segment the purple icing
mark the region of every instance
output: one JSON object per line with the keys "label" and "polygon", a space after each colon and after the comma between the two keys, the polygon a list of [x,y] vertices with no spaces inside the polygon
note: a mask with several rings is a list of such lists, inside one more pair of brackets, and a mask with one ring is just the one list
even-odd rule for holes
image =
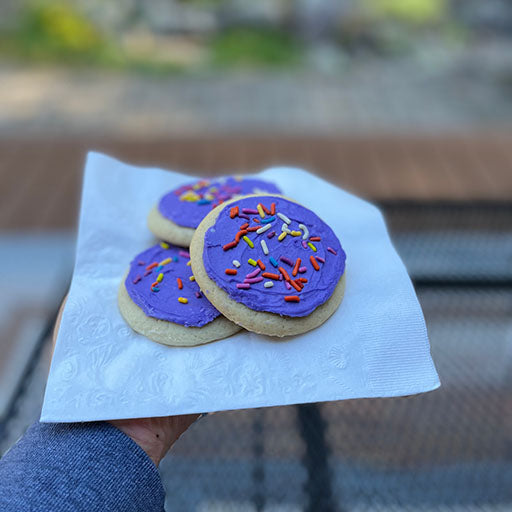
{"label": "purple icing", "polygon": [[[192,274],[191,267],[187,265],[189,258],[183,256],[183,249],[169,244],[169,248],[165,249],[161,245],[157,244],[136,256],[131,263],[129,272],[125,281],[126,290],[134,303],[142,309],[147,316],[168,321],[190,327],[201,327],[213,320],[221,314],[201,295],[198,299],[199,285],[189,279]],[[159,263],[164,261],[168,258],[172,258],[171,262],[164,264],[162,268],[154,267],[148,271],[147,267],[155,262]],[[157,286],[159,291],[152,291],[152,286],[161,272],[164,276]],[[188,304],[183,304],[178,301],[178,297],[188,298]],[[183,288],[178,288],[177,277],[182,280]]]}
{"label": "purple icing", "polygon": [[[281,193],[280,189],[273,184],[259,179],[227,177],[213,180],[201,180],[181,186],[162,197],[159,203],[158,208],[161,214],[178,225],[195,229],[206,215],[221,201],[226,201],[236,195],[245,195],[258,192]],[[194,200],[184,200],[188,197]]]}
{"label": "purple icing", "polygon": [[[243,198],[221,211],[214,225],[206,231],[203,258],[207,275],[234,300],[242,303],[254,310],[270,312],[285,316],[300,317],[308,315],[331,296],[339,280],[344,273],[346,256],[337,237],[329,226],[310,210],[302,206],[279,197]],[[269,230],[259,234],[253,230],[246,235],[255,244],[253,249],[242,238],[236,247],[224,251],[223,246],[233,241],[238,230],[246,221],[237,217],[230,219],[230,208],[238,205],[241,212],[243,208],[255,208],[259,201],[270,211],[272,201],[276,204],[276,218]],[[280,274],[278,267],[282,267],[288,274],[291,279],[305,278],[309,281],[304,283],[304,288],[299,292],[284,280],[274,280],[266,278],[258,282],[250,282],[256,278],[246,277],[254,273],[255,267],[248,263],[249,259],[262,261],[267,268],[257,275],[262,278],[264,273]],[[302,231],[300,236],[287,235],[282,241],[278,240],[283,224],[291,231]],[[225,268],[237,268],[232,264],[233,260],[238,260],[241,265],[234,276],[225,274]],[[324,259],[324,263],[318,260],[319,271],[315,270],[309,258],[313,255]],[[301,269],[295,277],[291,275],[297,258],[301,258]],[[305,232],[298,226],[303,223],[310,232],[304,248],[302,235]],[[286,302],[283,297],[292,295],[300,296],[300,302]],[[283,213],[291,222],[288,226],[277,214]],[[260,241],[265,240],[269,253],[265,255]],[[250,226],[265,226],[263,222],[255,223],[252,215]],[[271,288],[265,288],[264,284],[270,280],[273,284]],[[320,237],[321,241],[310,242],[310,237]],[[276,231],[276,235],[269,239],[268,232]],[[241,283],[250,284],[250,288],[237,286]],[[327,250],[328,246],[336,251],[336,255]],[[317,251],[308,246],[308,242],[312,243]],[[277,266],[272,263],[271,258],[276,262]]]}

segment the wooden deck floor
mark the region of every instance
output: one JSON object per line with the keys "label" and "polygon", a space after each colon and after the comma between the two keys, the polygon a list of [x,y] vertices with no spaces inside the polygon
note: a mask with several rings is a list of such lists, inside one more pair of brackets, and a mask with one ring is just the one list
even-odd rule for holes
{"label": "wooden deck floor", "polygon": [[328,137],[324,138],[300,137],[283,138],[263,137],[200,137],[152,141],[85,139],[0,140],[0,230],[72,228],[76,223],[81,177],[86,152],[91,149],[105,152],[131,163],[147,166],[159,166],[193,174],[217,174],[254,171],[273,165],[287,165],[303,167],[334,183],[368,199],[377,201],[401,199],[419,201],[471,201],[475,200],[512,201],[512,133],[440,137]]}

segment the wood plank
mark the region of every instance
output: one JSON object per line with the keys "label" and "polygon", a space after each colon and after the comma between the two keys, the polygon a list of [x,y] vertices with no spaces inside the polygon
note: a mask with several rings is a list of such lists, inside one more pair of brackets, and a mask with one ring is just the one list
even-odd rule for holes
{"label": "wood plank", "polygon": [[211,175],[253,172],[274,165],[286,165],[306,168],[327,180],[373,201],[400,199],[418,201],[446,200],[463,201],[473,200],[508,201],[512,199],[512,132],[494,134],[471,134],[443,136],[345,136],[335,137],[209,136],[187,137],[147,141],[124,139],[0,139],[0,229],[41,229],[72,228],[76,223],[83,166],[88,149],[106,152],[113,156],[136,165],[163,167],[190,174]]}

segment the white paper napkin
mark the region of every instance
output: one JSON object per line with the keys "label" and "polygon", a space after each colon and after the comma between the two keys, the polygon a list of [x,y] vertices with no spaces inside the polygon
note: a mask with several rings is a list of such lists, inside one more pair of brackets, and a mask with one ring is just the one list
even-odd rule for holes
{"label": "white paper napkin", "polygon": [[257,175],[273,181],[286,193],[314,211],[333,227],[347,254],[346,294],[340,308],[325,324],[311,332],[282,341],[243,331],[227,339],[194,348],[171,348],[154,343],[131,330],[120,315],[117,305],[117,288],[133,256],[156,242],[146,227],[146,214],[163,193],[192,178],[174,172],[134,167],[97,153],[90,153],[86,162],[75,269],[49,375],[41,419],[48,422],[92,420],[158,416],[367,397],[399,396],[429,391],[441,385],[431,358],[423,315],[405,268],[390,241],[382,216],[376,207],[302,170],[281,167],[269,169]]}

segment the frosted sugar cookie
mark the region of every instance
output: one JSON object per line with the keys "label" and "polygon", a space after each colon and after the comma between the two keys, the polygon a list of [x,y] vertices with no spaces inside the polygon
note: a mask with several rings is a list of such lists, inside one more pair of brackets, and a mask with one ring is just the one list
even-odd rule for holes
{"label": "frosted sugar cookie", "polygon": [[190,249],[193,272],[201,289],[212,304],[228,318],[247,329],[259,333],[275,336],[282,336],[306,332],[325,322],[339,306],[344,295],[346,255],[337,237],[331,228],[311,210],[280,195],[258,194],[235,199],[227,202],[207,215],[195,232]]}
{"label": "frosted sugar cookie", "polygon": [[280,193],[279,188],[271,183],[260,179],[239,177],[226,177],[212,180],[201,180],[181,186],[164,195],[160,200],[158,204],[153,207],[148,216],[148,228],[160,239],[185,247],[189,247],[194,231],[201,221],[212,209],[226,201],[237,196],[262,192]]}
{"label": "frosted sugar cookie", "polygon": [[175,346],[194,346],[227,337],[240,330],[240,327],[223,317],[202,294],[192,274],[189,252],[166,243],[162,242],[138,254],[131,263],[127,274],[120,285],[118,293],[118,304],[123,317],[133,329],[152,340],[163,344]]}

